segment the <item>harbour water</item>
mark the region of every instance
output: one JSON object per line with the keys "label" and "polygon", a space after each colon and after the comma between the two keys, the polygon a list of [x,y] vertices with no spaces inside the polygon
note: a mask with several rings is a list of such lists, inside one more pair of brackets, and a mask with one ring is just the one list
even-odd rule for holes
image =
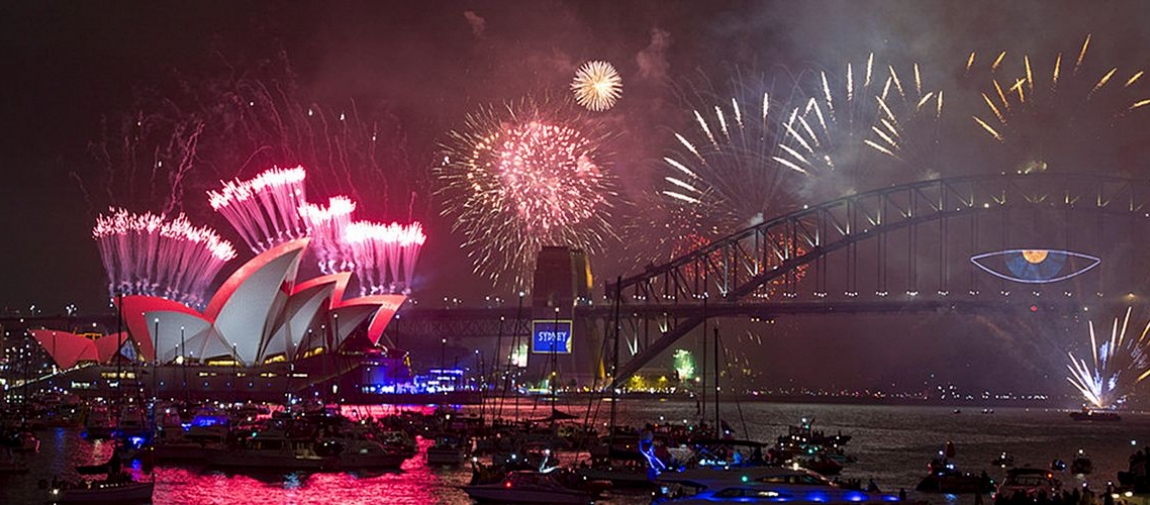
{"label": "harbour water", "polygon": [[[1080,448],[1093,460],[1094,472],[1084,476],[1061,473],[1064,486],[1086,484],[1098,491],[1128,467],[1128,457],[1136,450],[1150,445],[1150,414],[1122,413],[1122,422],[1075,422],[1063,410],[996,408],[992,413],[970,408],[956,414],[953,407],[923,406],[789,404],[759,402],[723,405],[722,416],[739,437],[771,442],[803,418],[813,419],[815,430],[852,436],[846,452],[859,460],[845,467],[841,479],[873,480],[884,490],[895,491],[904,487],[913,498],[939,503],[973,503],[973,497],[920,494],[911,491],[926,471],[926,463],[950,441],[955,445],[957,469],[977,473],[983,470],[998,481],[1006,472],[990,464],[1002,451],[1013,455],[1016,466],[1048,467],[1054,458],[1070,462]],[[399,471],[385,472],[230,474],[198,466],[159,466],[152,471],[156,483],[153,504],[466,504],[471,502],[460,487],[470,480],[470,468],[429,468],[422,454],[432,441],[420,439],[421,454],[408,460]],[[85,442],[78,428],[40,431],[41,450],[30,458],[32,471],[25,475],[0,476],[0,503],[45,503],[46,492],[38,487],[39,480],[75,476],[75,466],[106,460],[112,448],[108,442]],[[625,399],[618,404],[619,424],[641,425],[649,422],[678,423],[697,418],[695,402],[653,399]],[[523,402],[518,409],[509,401],[500,410],[504,418],[542,418],[550,414],[550,406]],[[559,407],[577,417],[576,421],[588,420],[586,404]],[[615,496],[608,503],[647,503],[643,496]],[[602,427],[607,417],[606,405],[592,409],[594,422]],[[357,410],[381,416],[388,408],[374,407]],[[464,407],[463,414],[479,412],[479,406]],[[132,471],[148,479],[137,462]],[[580,456],[563,454],[568,463]]]}

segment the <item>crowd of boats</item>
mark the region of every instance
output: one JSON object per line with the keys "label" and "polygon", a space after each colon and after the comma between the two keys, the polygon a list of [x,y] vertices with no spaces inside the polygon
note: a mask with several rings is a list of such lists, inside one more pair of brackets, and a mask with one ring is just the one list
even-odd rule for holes
{"label": "crowd of boats", "polygon": [[[856,460],[845,451],[852,436],[815,429],[813,419],[802,419],[770,442],[740,439],[727,423],[654,423],[636,427],[614,426],[599,434],[583,420],[554,408],[546,418],[509,420],[497,416],[465,415],[451,408],[393,410],[384,415],[316,402],[300,402],[287,405],[150,403],[91,403],[49,402],[0,424],[0,442],[4,449],[0,473],[28,473],[28,462],[39,450],[37,431],[48,426],[81,429],[84,439],[110,439],[116,448],[107,459],[76,467],[69,475],[41,479],[47,501],[61,503],[134,503],[150,501],[156,483],[146,477],[153,465],[199,465],[231,472],[338,472],[352,470],[397,470],[411,458],[424,457],[428,465],[470,466],[472,479],[462,490],[476,501],[507,503],[589,503],[616,495],[649,496],[652,503],[868,503],[908,501],[906,491],[884,492],[874,483],[839,478],[843,468]],[[954,447],[948,443],[932,460],[916,492],[989,495],[1001,504],[1033,502],[1040,496],[1071,500],[1070,490],[1062,491],[1057,475],[1067,467],[1056,459],[1048,469],[1011,468],[1001,484],[985,475],[960,472],[952,462]],[[1146,454],[1119,479],[1131,490],[1146,486]],[[1090,472],[1089,458],[1082,452],[1071,461],[1071,472]],[[137,459],[146,472],[124,472],[125,463]],[[991,464],[1011,467],[1014,461],[1005,452]],[[433,440],[421,454],[416,437]]]}

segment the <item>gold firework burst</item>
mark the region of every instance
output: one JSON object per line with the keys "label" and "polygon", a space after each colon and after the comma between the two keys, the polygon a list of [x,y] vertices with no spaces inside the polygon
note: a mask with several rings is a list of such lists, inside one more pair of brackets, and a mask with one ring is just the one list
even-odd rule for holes
{"label": "gold firework burst", "polygon": [[592,111],[604,111],[612,108],[622,93],[622,79],[611,64],[603,61],[591,61],[586,63],[577,71],[571,86],[577,102],[582,106]]}

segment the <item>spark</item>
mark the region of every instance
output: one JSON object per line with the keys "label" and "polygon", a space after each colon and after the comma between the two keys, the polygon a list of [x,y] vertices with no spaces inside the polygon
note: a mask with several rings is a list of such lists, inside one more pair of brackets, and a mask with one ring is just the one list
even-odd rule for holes
{"label": "spark", "polygon": [[610,63],[602,61],[589,61],[579,68],[571,85],[573,91],[578,104],[592,111],[605,111],[613,107],[622,94],[622,79]]}
{"label": "spark", "polygon": [[972,116],[974,120],[997,140],[1002,141],[1003,139],[1002,135],[998,132],[992,127],[981,119],[976,116]]}
{"label": "spark", "polygon": [[1119,318],[1115,318],[1109,339],[1099,344],[1093,322],[1089,324],[1090,341],[1092,362],[1077,357],[1072,353],[1068,352],[1069,363],[1067,367],[1071,374],[1066,378],[1083,396],[1092,405],[1097,408],[1111,408],[1123,402],[1137,384],[1150,375],[1150,341],[1146,338],[1150,329],[1150,322],[1143,330],[1138,338],[1127,338],[1126,334],[1129,326],[1132,308],[1128,308],[1119,326]]}
{"label": "spark", "polygon": [[1002,51],[997,57],[991,66],[992,72],[997,70],[1005,57],[1007,51]]}
{"label": "spark", "polygon": [[[1051,67],[1044,67],[1041,56],[1020,52],[1022,59],[1013,66],[997,59],[988,76],[994,94],[987,90],[981,93],[984,104],[1000,125],[992,127],[982,119],[988,115],[978,114],[971,116],[982,130],[1010,149],[1020,150],[1018,163],[1045,162],[1034,157],[1049,157],[1069,165],[1076,154],[1068,150],[1081,140],[1083,131],[1098,131],[1109,128],[1121,128],[1126,125],[1114,120],[1137,108],[1139,102],[1129,95],[1141,92],[1135,88],[1142,74],[1141,70],[1134,71],[1121,87],[1108,85],[1122,69],[1114,65],[1098,68],[1085,58],[1092,38],[1087,34],[1078,53],[1072,72],[1062,72],[1063,52],[1054,52]],[[1014,79],[1002,81],[1010,84],[1006,90],[1000,83],[1000,79]],[[1048,83],[1038,81],[1049,77]]]}

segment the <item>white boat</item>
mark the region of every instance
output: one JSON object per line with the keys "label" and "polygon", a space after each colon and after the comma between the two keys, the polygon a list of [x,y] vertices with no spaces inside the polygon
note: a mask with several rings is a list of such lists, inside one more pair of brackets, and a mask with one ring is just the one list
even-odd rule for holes
{"label": "white boat", "polygon": [[53,486],[49,491],[48,501],[54,503],[101,503],[106,504],[151,502],[154,486],[154,482],[138,482],[130,480],[113,480],[86,481],[66,486]]}
{"label": "white boat", "polygon": [[651,503],[665,503],[683,505],[730,502],[735,503],[773,503],[777,502],[800,503],[845,504],[893,502],[900,500],[897,495],[878,492],[869,492],[839,487],[820,475],[804,469],[777,467],[746,467],[728,470],[700,468],[660,475],[655,481],[660,484],[660,496]]}
{"label": "white boat", "polygon": [[480,502],[570,504],[593,504],[593,497],[589,492],[565,487],[549,474],[530,471],[518,471],[510,473],[497,483],[465,486],[462,488],[471,498]]}

